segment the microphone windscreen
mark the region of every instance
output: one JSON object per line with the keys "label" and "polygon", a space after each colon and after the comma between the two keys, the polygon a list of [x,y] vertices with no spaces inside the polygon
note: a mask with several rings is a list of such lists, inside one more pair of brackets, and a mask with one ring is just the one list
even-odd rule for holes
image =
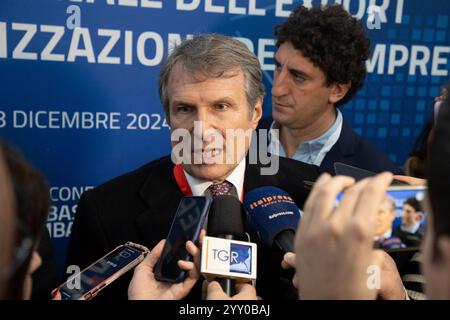
{"label": "microphone windscreen", "polygon": [[285,230],[291,230],[295,232],[300,219],[300,211],[294,201],[287,192],[279,188],[266,186],[255,189],[247,193],[244,197],[244,207],[248,214],[248,220],[249,226],[253,231],[257,233],[262,242],[269,246],[272,246],[275,236]]}
{"label": "microphone windscreen", "polygon": [[218,237],[231,235],[236,239],[242,238],[244,231],[244,224],[243,219],[244,217],[242,204],[240,202],[236,197],[229,195],[225,195],[221,196],[214,197],[208,216],[207,233],[208,236]]}

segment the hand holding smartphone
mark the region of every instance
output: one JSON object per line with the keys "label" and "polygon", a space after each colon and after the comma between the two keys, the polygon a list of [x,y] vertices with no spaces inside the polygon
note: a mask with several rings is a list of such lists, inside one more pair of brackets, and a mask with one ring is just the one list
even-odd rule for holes
{"label": "hand holding smartphone", "polygon": [[[387,196],[378,211],[376,219],[374,243],[374,248],[383,249],[388,252],[409,251],[418,250],[424,235],[426,214],[421,201],[425,198],[426,186],[392,186],[387,189]],[[341,192],[337,197],[336,206],[344,196]]]}
{"label": "hand holding smartphone", "polygon": [[190,256],[186,250],[185,246],[187,241],[197,242],[201,231],[203,227],[212,202],[211,198],[199,196],[197,197],[183,197],[179,205],[170,229],[160,258],[154,270],[155,278],[160,281],[176,283],[182,282],[185,278],[186,272],[178,267],[178,260],[190,260]]}
{"label": "hand holding smartphone", "polygon": [[102,289],[127,272],[132,269],[142,261],[149,252],[147,248],[141,245],[130,242],[119,246],[101,258],[79,273],[71,276],[64,284],[53,290],[53,297],[59,292],[62,300],[89,300],[96,296]]}

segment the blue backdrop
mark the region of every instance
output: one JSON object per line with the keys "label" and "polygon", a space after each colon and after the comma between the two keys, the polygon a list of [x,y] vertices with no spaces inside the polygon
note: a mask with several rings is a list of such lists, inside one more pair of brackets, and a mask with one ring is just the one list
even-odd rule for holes
{"label": "blue backdrop", "polygon": [[[271,111],[270,90],[274,67],[272,58],[275,50],[273,32],[274,26],[282,22],[296,4],[307,6],[339,2],[368,26],[367,8],[372,3],[382,8],[367,31],[372,41],[372,57],[368,62],[369,73],[364,87],[353,101],[343,107],[344,116],[359,133],[379,146],[398,164],[402,165],[416,137],[431,114],[433,99],[449,76],[450,62],[450,34],[449,30],[450,0],[350,0],[299,0],[35,0],[0,0],[0,135],[20,148],[31,162],[45,173],[50,183],[53,203],[47,225],[54,240],[57,262],[61,271],[76,205],[82,192],[169,152],[169,133],[157,92],[157,77],[162,58],[173,45],[194,34],[209,32],[221,33],[240,38],[256,53],[262,63],[267,93],[263,110],[267,116]],[[380,28],[370,27],[380,21]]]}

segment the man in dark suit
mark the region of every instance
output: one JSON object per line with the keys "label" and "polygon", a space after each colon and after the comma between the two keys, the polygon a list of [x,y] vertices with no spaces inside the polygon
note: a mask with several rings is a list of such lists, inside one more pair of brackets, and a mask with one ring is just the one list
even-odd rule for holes
{"label": "man in dark suit", "polygon": [[[172,155],[153,161],[137,170],[117,178],[83,194],[80,200],[70,240],[67,264],[85,267],[118,245],[131,241],[153,248],[160,240],[166,237],[181,197],[188,195],[205,195],[214,197],[217,190],[227,190],[241,199],[246,192],[259,186],[277,186],[287,191],[301,208],[309,192],[303,185],[304,180],[314,181],[318,175],[318,168],[295,160],[272,158],[279,167],[273,175],[264,175],[261,164],[248,154],[251,139],[246,135],[229,135],[230,132],[251,132],[256,128],[261,116],[264,90],[259,62],[256,56],[237,40],[216,35],[195,36],[176,48],[168,58],[161,70],[159,82],[159,92],[171,130],[173,147]],[[257,292],[262,298],[279,298],[286,293],[286,288],[293,288],[283,280],[281,268],[282,254],[258,243],[258,269]],[[126,297],[130,274],[119,279],[103,291],[99,296],[114,298]],[[193,290],[190,295],[194,299],[201,299],[199,291]],[[178,144],[180,137],[195,140],[182,144]],[[252,241],[259,242],[255,235],[251,233]]]}
{"label": "man in dark suit", "polygon": [[370,42],[360,23],[340,6],[331,6],[323,9],[319,7],[308,9],[299,5],[284,23],[276,28],[278,50],[275,55],[275,67],[272,91],[272,118],[262,120],[259,128],[269,130],[269,152],[319,166],[321,171],[335,175],[333,163],[340,162],[375,172],[392,171],[400,173],[393,162],[381,151],[357,134],[344,119],[338,107],[348,102],[357,92],[362,87],[366,73],[365,61],[369,58]]}
{"label": "man in dark suit", "polygon": [[403,205],[401,224],[394,229],[393,233],[399,237],[403,242],[409,246],[419,247],[424,236],[425,230],[424,224],[425,220],[425,215],[422,206],[421,202],[416,199],[415,197],[411,197],[406,200]]}
{"label": "man in dark suit", "polygon": [[381,204],[376,217],[375,234],[375,242],[374,247],[378,248],[387,249],[398,249],[406,247],[399,237],[393,232],[393,222],[395,219],[397,214],[396,211],[395,200],[391,197],[388,196]]}

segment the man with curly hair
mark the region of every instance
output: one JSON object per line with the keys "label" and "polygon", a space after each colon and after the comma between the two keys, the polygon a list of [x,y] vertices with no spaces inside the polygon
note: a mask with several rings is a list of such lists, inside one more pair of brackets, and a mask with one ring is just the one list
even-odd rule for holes
{"label": "man with curly hair", "polygon": [[[397,171],[395,164],[381,151],[353,131],[349,124],[345,122],[339,107],[349,101],[357,92],[362,87],[366,73],[366,62],[370,53],[370,42],[360,23],[340,6],[335,5],[323,8],[317,7],[309,9],[298,5],[287,20],[276,28],[277,44],[278,49],[275,55],[275,65],[274,80],[272,89],[273,119],[264,119],[260,124],[260,129],[269,129],[269,149],[271,153],[319,166],[321,171],[335,174],[333,166],[334,162],[341,162],[375,172],[390,171]],[[279,136],[275,134],[278,128]]]}

